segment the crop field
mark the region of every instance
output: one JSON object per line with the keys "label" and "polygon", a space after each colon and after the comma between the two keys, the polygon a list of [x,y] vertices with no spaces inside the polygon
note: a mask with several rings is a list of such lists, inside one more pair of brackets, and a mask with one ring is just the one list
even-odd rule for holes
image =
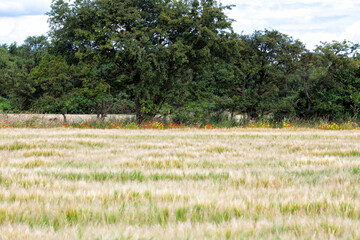
{"label": "crop field", "polygon": [[58,128],[48,129],[2,128],[0,134],[0,239],[249,239],[360,239],[360,130],[327,131],[316,129],[204,129],[188,128],[167,130],[93,129]]}

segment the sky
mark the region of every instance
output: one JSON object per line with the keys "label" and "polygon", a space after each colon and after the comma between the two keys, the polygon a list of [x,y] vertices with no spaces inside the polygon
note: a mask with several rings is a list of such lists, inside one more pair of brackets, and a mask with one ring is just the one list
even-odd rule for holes
{"label": "sky", "polygon": [[[235,21],[233,24],[234,31],[238,33],[251,34],[256,30],[273,29],[288,35],[305,43],[308,49],[312,49],[322,41],[326,41],[330,42],[333,40],[339,41],[348,40],[356,43],[360,43],[360,0],[242,0],[218,0],[224,5],[236,5],[231,11],[227,11],[227,15]],[[47,21],[48,16],[44,14],[50,10],[51,0],[0,0],[0,45],[5,43],[10,44],[14,42],[21,44],[29,36],[38,36],[42,34],[47,34],[49,29]]]}

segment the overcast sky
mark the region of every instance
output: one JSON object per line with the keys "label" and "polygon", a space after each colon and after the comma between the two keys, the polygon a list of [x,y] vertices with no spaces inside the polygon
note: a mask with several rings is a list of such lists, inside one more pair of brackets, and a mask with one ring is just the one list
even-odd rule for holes
{"label": "overcast sky", "polygon": [[[341,41],[346,39],[360,44],[360,0],[219,0],[225,5],[233,4],[237,6],[227,14],[236,21],[233,25],[235,32],[249,34],[255,30],[274,29],[300,40],[306,44],[310,50],[321,41],[330,41],[334,40]],[[0,0],[0,44],[6,43],[9,44],[15,42],[22,44],[26,37],[31,36],[46,34],[48,30],[47,16],[44,14],[50,10],[51,0]]]}

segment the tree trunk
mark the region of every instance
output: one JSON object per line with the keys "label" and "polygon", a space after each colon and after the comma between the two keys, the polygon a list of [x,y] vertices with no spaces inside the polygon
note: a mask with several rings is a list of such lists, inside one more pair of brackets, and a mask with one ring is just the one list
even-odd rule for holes
{"label": "tree trunk", "polygon": [[[104,121],[104,120],[107,116],[108,112],[110,111],[113,106],[113,104],[114,104],[112,100],[111,100],[108,102],[102,101],[101,110],[101,120]],[[109,104],[108,107],[106,107],[107,103]]]}
{"label": "tree trunk", "polygon": [[139,125],[140,124],[144,121],[143,117],[141,113],[141,108],[140,99],[138,98],[137,97],[135,101],[136,107],[136,121]]}
{"label": "tree trunk", "polygon": [[106,105],[105,101],[102,101],[101,106],[101,111],[100,116],[101,114],[101,119],[103,122],[107,114],[106,113]]}
{"label": "tree trunk", "polygon": [[100,112],[98,103],[96,103],[95,106],[95,110],[97,117],[97,119],[100,119]]}
{"label": "tree trunk", "polygon": [[62,113],[64,123],[68,123],[67,122],[66,114],[64,113]]}
{"label": "tree trunk", "polygon": [[5,111],[5,118],[8,119],[8,112],[14,109],[15,108],[11,108]]}
{"label": "tree trunk", "polygon": [[311,98],[309,94],[309,87],[306,82],[306,76],[302,76],[303,81],[303,85],[306,98],[307,106],[307,111],[310,112],[311,108]]}

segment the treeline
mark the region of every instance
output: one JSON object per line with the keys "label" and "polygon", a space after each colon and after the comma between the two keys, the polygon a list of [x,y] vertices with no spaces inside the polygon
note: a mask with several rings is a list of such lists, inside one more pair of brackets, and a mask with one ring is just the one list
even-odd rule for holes
{"label": "treeline", "polygon": [[291,118],[307,119],[316,118],[325,118],[329,120],[348,119],[360,119],[360,64],[359,45],[346,41],[342,42],[320,43],[315,50],[309,51],[300,41],[274,30],[257,31],[250,35],[236,34],[231,27],[231,21],[223,11],[230,7],[218,5],[216,0],[191,1],[159,0],[114,1],[106,0],[78,0],[71,4],[62,0],[57,0],[52,3],[49,19],[51,29],[48,36],[30,37],[21,45],[13,44],[0,46],[0,112],[22,112],[80,114],[94,113],[103,119],[110,113],[135,113],[138,122],[148,121],[156,115],[171,116],[173,120],[185,122],[220,121],[226,112],[232,116],[240,114],[250,119],[270,118],[276,120]]}

